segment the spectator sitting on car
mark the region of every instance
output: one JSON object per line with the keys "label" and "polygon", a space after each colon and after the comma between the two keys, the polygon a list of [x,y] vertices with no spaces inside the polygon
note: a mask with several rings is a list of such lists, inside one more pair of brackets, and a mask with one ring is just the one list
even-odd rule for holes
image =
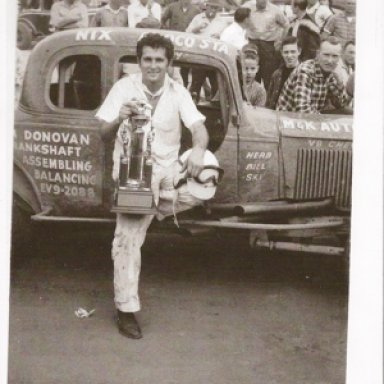
{"label": "spectator sitting on car", "polygon": [[132,4],[128,6],[128,26],[132,28],[139,27],[143,28],[144,26],[138,24],[144,22],[145,27],[160,28],[161,24],[161,6],[156,2],[152,0],[138,0],[140,1],[130,3]]}
{"label": "spectator sitting on car", "polygon": [[302,63],[291,73],[283,88],[277,103],[277,110],[308,113],[320,113],[324,111],[330,103],[337,109],[342,109],[350,102],[350,98],[346,92],[343,82],[335,70],[340,59],[342,51],[342,47],[341,42],[336,38],[330,37],[322,41],[317,57],[313,60],[309,60]]}
{"label": "spectator sitting on car", "polygon": [[83,4],[80,0],[62,0],[53,4],[51,9],[50,16],[50,25],[56,30],[62,30],[76,28],[88,27],[88,13],[87,6]]}
{"label": "spectator sitting on car", "polygon": [[315,58],[320,45],[321,38],[320,37],[320,28],[316,25],[308,14],[307,15],[306,9],[308,4],[307,0],[292,0],[292,8],[294,13],[296,17],[292,22],[290,27],[288,30],[288,35],[296,37],[301,48],[300,61],[302,62],[311,59]]}
{"label": "spectator sitting on car", "polygon": [[251,10],[248,8],[238,8],[234,14],[234,22],[230,25],[224,29],[220,36],[220,40],[221,40],[234,46],[239,50],[248,43],[246,36],[247,30],[250,25],[250,16]]}
{"label": "spectator sitting on car", "polygon": [[281,50],[281,54],[284,62],[272,75],[267,95],[266,107],[272,109],[276,109],[277,102],[284,85],[289,76],[292,72],[299,64],[299,57],[301,49],[299,44],[297,38],[292,36],[288,36],[283,40]]}
{"label": "spectator sitting on car", "polygon": [[109,0],[108,4],[103,7],[97,11],[90,26],[99,27],[128,27],[128,14],[126,9],[122,5],[122,0]]}
{"label": "spectator sitting on car", "polygon": [[256,76],[259,69],[259,58],[257,50],[248,45],[243,48],[242,53],[244,65],[244,76],[245,84],[244,91],[247,102],[254,106],[264,106],[266,101],[266,93],[265,89],[262,84],[256,81]]}

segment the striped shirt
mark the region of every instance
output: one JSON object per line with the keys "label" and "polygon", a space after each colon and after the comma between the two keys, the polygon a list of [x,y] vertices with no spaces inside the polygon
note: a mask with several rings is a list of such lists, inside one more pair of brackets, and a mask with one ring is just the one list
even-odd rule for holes
{"label": "striped shirt", "polygon": [[100,27],[128,27],[128,17],[127,8],[121,7],[117,10],[112,9],[109,4],[104,7],[98,10],[96,13],[91,26]]}
{"label": "striped shirt", "polygon": [[356,20],[355,17],[347,17],[344,13],[340,13],[330,18],[324,28],[324,31],[338,38],[344,42],[351,41],[355,40]]}
{"label": "striped shirt", "polygon": [[311,113],[319,113],[327,107],[330,101],[334,107],[341,108],[347,105],[351,98],[347,94],[343,85],[338,83],[336,79],[332,73],[326,74],[321,70],[319,63],[315,60],[309,60],[300,64],[291,74],[287,80],[283,88],[277,103],[277,110],[284,111]]}

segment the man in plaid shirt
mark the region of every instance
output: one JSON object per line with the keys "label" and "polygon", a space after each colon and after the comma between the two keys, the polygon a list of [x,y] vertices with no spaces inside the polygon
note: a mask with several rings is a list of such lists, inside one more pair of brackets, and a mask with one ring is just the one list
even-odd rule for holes
{"label": "man in plaid shirt", "polygon": [[350,99],[347,93],[340,77],[335,71],[341,56],[342,50],[341,42],[336,37],[328,37],[321,43],[319,51],[315,59],[306,61],[300,64],[291,74],[287,80],[280,95],[276,110],[309,113],[320,113],[330,107],[330,103],[337,109],[341,109],[349,103]]}

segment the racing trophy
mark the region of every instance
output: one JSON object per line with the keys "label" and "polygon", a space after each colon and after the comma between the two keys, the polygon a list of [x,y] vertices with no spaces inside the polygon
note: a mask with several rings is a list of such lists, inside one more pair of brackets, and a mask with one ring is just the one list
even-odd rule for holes
{"label": "racing trophy", "polygon": [[[115,193],[113,212],[136,214],[152,214],[156,213],[153,194],[151,190],[152,170],[153,161],[152,163],[151,144],[153,140],[153,135],[150,118],[146,113],[140,113],[142,114],[132,115],[130,120],[123,121],[123,131],[122,135],[123,141],[123,152],[120,157],[119,180]],[[129,130],[129,124],[133,125]]]}

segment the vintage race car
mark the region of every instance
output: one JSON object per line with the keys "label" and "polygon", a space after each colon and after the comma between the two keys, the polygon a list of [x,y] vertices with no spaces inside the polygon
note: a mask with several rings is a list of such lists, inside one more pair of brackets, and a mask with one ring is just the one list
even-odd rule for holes
{"label": "vintage race car", "polygon": [[[228,231],[232,233],[249,234],[252,246],[333,254],[342,254],[349,238],[352,172],[352,117],[345,115],[313,115],[278,112],[248,105],[242,98],[241,75],[234,48],[222,42],[185,33],[160,31],[173,41],[175,46],[174,71],[184,68],[201,68],[214,72],[219,84],[218,100],[207,101],[202,98],[197,107],[206,117],[206,124],[209,134],[209,147],[215,154],[224,170],[224,176],[214,198],[203,208],[189,213],[189,217],[179,216],[179,226],[185,233],[194,234]],[[151,30],[90,28],[57,33],[38,43],[29,58],[18,108],[15,113],[14,158],[14,232],[26,233],[16,218],[27,215],[37,222],[92,222],[106,223],[115,221],[111,209],[114,191],[112,176],[112,142],[103,142],[99,131],[100,123],[94,115],[112,86],[121,76],[138,71],[136,60],[136,45],[139,38]],[[190,144],[190,137],[183,133],[182,146],[185,150]],[[166,220],[161,224],[177,230],[176,226]]]}

